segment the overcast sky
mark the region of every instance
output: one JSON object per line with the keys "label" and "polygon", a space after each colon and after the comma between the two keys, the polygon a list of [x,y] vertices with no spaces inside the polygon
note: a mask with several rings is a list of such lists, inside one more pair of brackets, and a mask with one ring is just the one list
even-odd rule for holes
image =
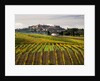
{"label": "overcast sky", "polygon": [[59,25],[63,28],[67,29],[68,28],[84,28],[84,15],[51,15],[47,14],[49,15],[45,14],[35,14],[37,15],[33,14],[35,15],[31,14],[27,14],[29,15],[23,14],[16,14],[15,17],[15,28],[23,28],[33,25],[42,24],[55,25]]}

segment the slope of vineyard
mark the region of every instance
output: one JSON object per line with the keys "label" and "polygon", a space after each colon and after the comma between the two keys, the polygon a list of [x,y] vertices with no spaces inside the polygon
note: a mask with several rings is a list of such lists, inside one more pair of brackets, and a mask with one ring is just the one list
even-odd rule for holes
{"label": "slope of vineyard", "polygon": [[17,33],[16,31],[15,38],[15,64],[18,65],[84,65],[84,37],[77,37],[65,36],[67,37],[63,36],[55,36],[57,37],[53,36],[37,34],[33,34]]}

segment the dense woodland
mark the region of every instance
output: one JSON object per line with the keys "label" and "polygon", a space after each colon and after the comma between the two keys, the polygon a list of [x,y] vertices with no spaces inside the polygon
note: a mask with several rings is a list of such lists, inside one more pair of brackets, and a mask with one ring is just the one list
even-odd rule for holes
{"label": "dense woodland", "polygon": [[84,36],[84,29],[72,28],[68,28],[68,29],[59,33],[60,35],[64,35],[77,36]]}

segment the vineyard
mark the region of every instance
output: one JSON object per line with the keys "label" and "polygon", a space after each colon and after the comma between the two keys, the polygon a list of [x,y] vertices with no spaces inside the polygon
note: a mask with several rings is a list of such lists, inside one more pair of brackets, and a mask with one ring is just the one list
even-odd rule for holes
{"label": "vineyard", "polygon": [[35,34],[30,34],[20,33],[16,32],[15,37],[15,64],[18,65],[84,65],[84,37],[77,37],[67,36],[69,37],[58,36],[56,37],[47,35]]}

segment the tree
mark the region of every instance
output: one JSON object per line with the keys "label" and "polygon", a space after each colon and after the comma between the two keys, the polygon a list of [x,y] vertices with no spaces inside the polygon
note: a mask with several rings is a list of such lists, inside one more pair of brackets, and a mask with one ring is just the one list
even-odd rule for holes
{"label": "tree", "polygon": [[63,35],[63,31],[59,33],[59,35]]}
{"label": "tree", "polygon": [[48,30],[47,33],[48,35],[52,35],[51,34]]}
{"label": "tree", "polygon": [[75,36],[78,30],[78,28],[72,28],[72,35]]}

